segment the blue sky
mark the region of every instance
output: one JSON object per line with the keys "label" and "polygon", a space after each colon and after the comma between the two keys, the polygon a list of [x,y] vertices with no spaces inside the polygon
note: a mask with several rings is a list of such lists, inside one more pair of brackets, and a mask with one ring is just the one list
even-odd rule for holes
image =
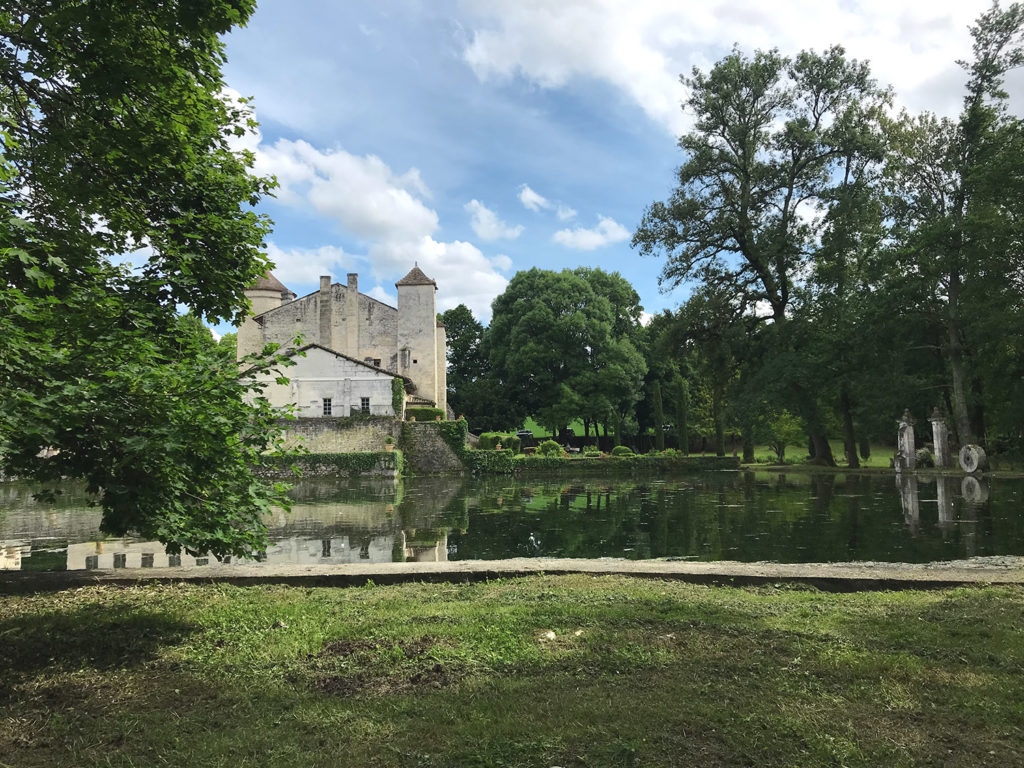
{"label": "blue sky", "polygon": [[687,125],[679,73],[710,66],[736,43],[746,50],[776,46],[785,53],[843,43],[852,56],[871,59],[876,78],[895,87],[901,105],[951,114],[958,108],[963,78],[953,62],[970,54],[967,26],[989,3],[894,0],[825,0],[768,5],[750,1],[686,3],[675,0],[263,0],[248,26],[227,37],[226,82],[239,94],[252,97],[261,132],[245,143],[256,152],[258,171],[275,174],[282,183],[277,198],[261,205],[276,223],[267,248],[278,265],[274,273],[299,295],[314,290],[320,274],[360,273],[360,290],[390,301],[395,282],[416,263],[437,282],[440,311],[465,302],[482,321],[489,321],[489,304],[518,269],[593,266],[619,271],[634,284],[648,313],[678,306],[689,290],[659,291],[660,259],[640,257],[628,243],[647,205],[668,195],[681,157],[674,139]]}

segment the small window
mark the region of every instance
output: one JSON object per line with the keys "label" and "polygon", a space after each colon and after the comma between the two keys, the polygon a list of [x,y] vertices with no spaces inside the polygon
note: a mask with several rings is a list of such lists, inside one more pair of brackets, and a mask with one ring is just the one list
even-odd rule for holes
{"label": "small window", "polygon": [[370,413],[370,397],[360,397],[360,408],[361,412],[366,414]]}
{"label": "small window", "polygon": [[209,563],[209,557],[204,557],[202,558],[198,558],[194,561],[196,566],[207,566]]}
{"label": "small window", "polygon": [[115,553],[113,559],[113,568],[126,568],[126,553]]}
{"label": "small window", "polygon": [[143,553],[141,556],[141,567],[146,568],[150,568],[154,567],[154,553]]}
{"label": "small window", "polygon": [[181,567],[181,558],[180,554],[178,555],[168,555],[168,567]]}
{"label": "small window", "polygon": [[413,359],[413,364],[417,364],[418,362],[418,360],[417,359]]}
{"label": "small window", "polygon": [[322,402],[323,414],[325,416],[332,416],[332,398],[324,398]]}
{"label": "small window", "polygon": [[332,541],[328,539],[321,540],[322,550],[322,557],[327,558],[331,557],[332,553]]}
{"label": "small window", "polygon": [[85,557],[85,568],[89,570],[93,570],[98,568],[98,555],[93,555]]}
{"label": "small window", "polygon": [[373,364],[374,366],[379,368],[381,364],[381,359],[373,359]]}

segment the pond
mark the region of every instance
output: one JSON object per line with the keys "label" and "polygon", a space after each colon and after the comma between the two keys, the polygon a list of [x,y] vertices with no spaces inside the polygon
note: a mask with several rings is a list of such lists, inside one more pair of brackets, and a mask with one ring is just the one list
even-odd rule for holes
{"label": "pond", "polygon": [[[887,561],[892,562],[928,562],[979,556],[1024,554],[1024,481],[847,474],[775,474],[741,471],[718,471],[672,477],[607,479],[427,478],[302,481],[294,490],[294,510],[267,518],[271,544],[260,560],[269,563],[326,564],[485,559],[530,556],[594,558],[600,557],[797,562]],[[132,538],[107,538],[98,532],[100,513],[82,492],[71,489],[55,502],[35,501],[31,484],[0,483],[0,568],[38,571],[211,565],[213,557],[168,556],[158,543]]]}

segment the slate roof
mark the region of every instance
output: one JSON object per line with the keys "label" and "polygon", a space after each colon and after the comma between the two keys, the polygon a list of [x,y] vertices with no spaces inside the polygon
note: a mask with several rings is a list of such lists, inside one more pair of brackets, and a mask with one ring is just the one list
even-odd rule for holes
{"label": "slate roof", "polygon": [[436,289],[436,282],[432,279],[426,276],[416,264],[409,273],[395,284],[397,286],[410,285],[433,285]]}

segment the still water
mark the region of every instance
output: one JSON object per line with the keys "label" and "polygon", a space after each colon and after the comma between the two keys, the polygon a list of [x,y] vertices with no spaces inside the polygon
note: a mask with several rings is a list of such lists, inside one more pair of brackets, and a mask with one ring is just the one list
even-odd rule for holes
{"label": "still water", "polygon": [[[795,562],[866,561],[923,562],[979,556],[1024,554],[1024,481],[963,478],[896,478],[891,475],[809,475],[719,471],[665,478],[603,480],[414,478],[396,482],[382,479],[304,481],[295,488],[293,512],[268,517],[271,545],[261,560],[268,563],[326,564],[483,559],[530,556],[655,558]],[[36,502],[31,484],[0,483],[0,569],[64,570],[183,566],[201,567],[215,563],[214,557],[168,556],[158,543],[132,538],[110,538],[98,533],[99,513],[82,493],[72,489],[55,502]]]}

